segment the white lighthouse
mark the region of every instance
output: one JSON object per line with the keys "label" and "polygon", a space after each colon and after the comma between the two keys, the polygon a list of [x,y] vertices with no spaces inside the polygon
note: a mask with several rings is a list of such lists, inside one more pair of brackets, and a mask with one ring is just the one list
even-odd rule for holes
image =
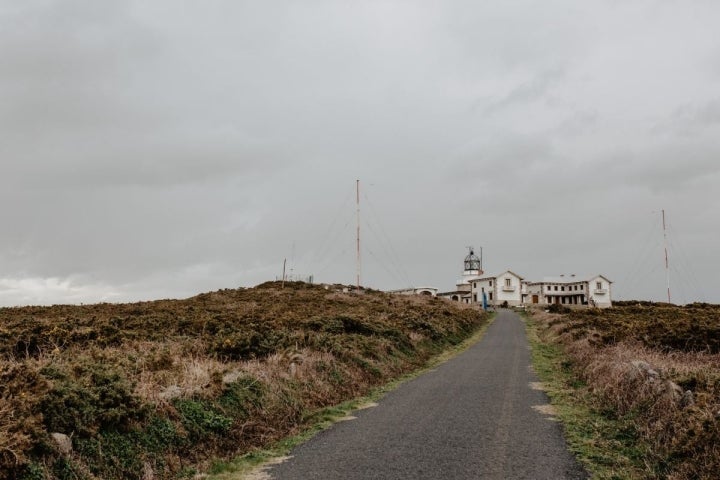
{"label": "white lighthouse", "polygon": [[464,268],[462,276],[456,283],[457,289],[460,291],[470,291],[470,284],[472,280],[475,280],[481,277],[483,273],[482,266],[482,258],[476,255],[473,247],[468,247],[469,252],[464,261]]}
{"label": "white lighthouse", "polygon": [[472,293],[472,281],[479,279],[483,275],[482,264],[482,248],[480,258],[476,255],[473,247],[468,247],[468,255],[465,257],[462,276],[456,283],[456,290],[449,292],[438,293],[437,296],[468,304],[473,302]]}

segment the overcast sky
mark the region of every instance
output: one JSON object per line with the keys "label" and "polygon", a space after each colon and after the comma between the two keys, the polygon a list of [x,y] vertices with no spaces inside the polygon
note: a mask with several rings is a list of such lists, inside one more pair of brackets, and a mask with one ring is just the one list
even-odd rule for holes
{"label": "overcast sky", "polygon": [[356,1],[0,0],[0,305],[70,303],[187,297],[204,291],[254,285],[281,275],[284,258],[294,274],[314,274],[316,281],[353,284],[355,280],[355,179],[361,182],[362,284],[379,290],[426,284],[450,291],[460,274],[467,246],[483,247],[484,267],[489,273],[511,270],[531,280],[562,274],[600,273],[613,280],[614,298],[663,300],[665,285],[661,209],[666,209],[673,301],[720,301],[720,34],[720,3],[715,0],[497,1]]}

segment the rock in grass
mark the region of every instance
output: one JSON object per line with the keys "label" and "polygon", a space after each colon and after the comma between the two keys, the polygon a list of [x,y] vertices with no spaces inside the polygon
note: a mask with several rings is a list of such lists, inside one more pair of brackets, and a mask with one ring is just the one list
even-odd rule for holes
{"label": "rock in grass", "polygon": [[694,395],[692,391],[691,390],[687,390],[682,396],[680,402],[681,407],[684,408],[695,405]]}
{"label": "rock in grass", "polygon": [[73,449],[72,441],[70,437],[64,434],[55,432],[56,433],[51,433],[51,437],[55,442],[61,454],[68,456],[72,453]]}
{"label": "rock in grass", "polygon": [[177,385],[171,385],[167,387],[161,392],[160,391],[159,397],[164,400],[170,400],[181,396],[183,390]]}

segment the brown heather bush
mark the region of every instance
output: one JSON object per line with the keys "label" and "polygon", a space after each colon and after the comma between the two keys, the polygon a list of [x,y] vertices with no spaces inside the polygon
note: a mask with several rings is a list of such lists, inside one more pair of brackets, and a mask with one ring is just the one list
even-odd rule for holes
{"label": "brown heather bush", "polygon": [[[663,305],[657,308],[647,304],[638,306],[634,302],[629,305],[621,305],[609,310],[590,310],[562,315],[540,312],[532,315],[540,323],[543,340],[560,343],[571,361],[573,373],[586,385],[595,411],[631,427],[630,440],[647,453],[643,461],[647,478],[690,479],[720,479],[720,354],[716,348],[720,326],[720,307],[685,308]],[[714,338],[699,339],[695,333],[700,330],[713,332]],[[700,313],[697,326],[692,324],[688,312]]]}
{"label": "brown heather bush", "polygon": [[[186,300],[76,306],[0,308],[0,479],[166,479],[208,468],[211,457],[228,459],[300,431],[320,409],[369,393],[371,389],[424,365],[432,355],[465,339],[487,320],[483,313],[435,299],[393,296],[368,290],[361,295],[342,293],[342,288],[290,283],[283,289],[275,282],[249,289],[225,290],[200,295]],[[66,435],[72,443],[72,451],[64,453],[52,434]]]}

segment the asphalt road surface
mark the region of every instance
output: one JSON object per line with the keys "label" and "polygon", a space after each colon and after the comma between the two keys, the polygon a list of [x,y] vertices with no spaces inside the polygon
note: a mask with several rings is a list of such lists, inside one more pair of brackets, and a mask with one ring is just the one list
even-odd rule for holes
{"label": "asphalt road surface", "polygon": [[291,458],[266,470],[264,478],[284,480],[335,479],[434,479],[586,479],[588,475],[568,451],[562,435],[562,427],[541,407],[548,404],[547,395],[531,386],[538,380],[530,368],[530,353],[522,322],[515,312],[501,310],[481,341],[457,357],[403,385],[383,398],[377,407],[357,411],[355,420],[340,422],[292,451]]}

